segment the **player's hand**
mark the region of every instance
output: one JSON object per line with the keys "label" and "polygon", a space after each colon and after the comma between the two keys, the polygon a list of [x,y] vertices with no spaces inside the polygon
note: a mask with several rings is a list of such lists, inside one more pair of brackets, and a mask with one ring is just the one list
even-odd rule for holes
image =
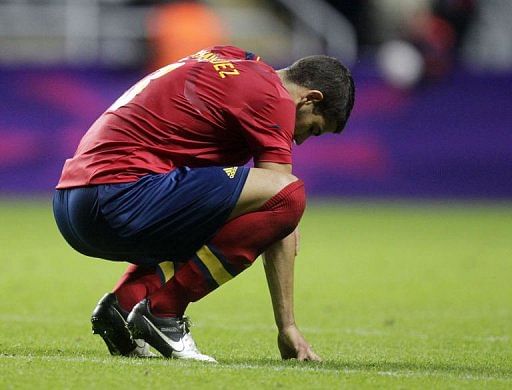
{"label": "player's hand", "polygon": [[296,359],[300,361],[322,361],[322,359],[314,352],[309,344],[302,335],[296,326],[289,326],[279,332],[277,340],[282,359]]}

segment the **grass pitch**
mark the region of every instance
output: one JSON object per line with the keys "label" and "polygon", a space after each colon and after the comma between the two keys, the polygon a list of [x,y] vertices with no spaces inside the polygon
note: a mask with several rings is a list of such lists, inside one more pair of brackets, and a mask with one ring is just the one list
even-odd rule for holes
{"label": "grass pitch", "polygon": [[318,364],[279,360],[272,313],[261,262],[190,308],[188,312],[195,324],[193,334],[202,351],[218,358],[218,365],[160,359],[144,360],[110,357],[101,339],[91,334],[89,316],[98,299],[113,286],[126,265],[87,258],[72,251],[58,234],[52,218],[49,202],[0,201],[0,388],[261,388],[496,388],[512,388],[512,206],[368,204],[314,204],[309,206],[301,227],[302,245],[296,268],[296,315],[299,326],[325,362]]}

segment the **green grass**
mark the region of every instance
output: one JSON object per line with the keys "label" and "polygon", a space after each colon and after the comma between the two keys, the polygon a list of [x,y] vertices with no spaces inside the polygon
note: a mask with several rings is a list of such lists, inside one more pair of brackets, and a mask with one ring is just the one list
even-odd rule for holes
{"label": "green grass", "polygon": [[220,364],[216,365],[160,359],[144,360],[110,357],[100,338],[90,333],[89,315],[99,297],[111,288],[126,266],[122,264],[87,258],[72,251],[58,234],[47,202],[3,201],[0,205],[0,388],[158,388],[297,388],[512,388],[512,207],[505,205],[410,205],[397,203],[367,204],[314,204],[308,209],[301,228],[302,242],[296,273],[296,318],[305,335],[325,361],[319,364],[280,361],[275,341],[276,334],[261,262],[190,308],[189,313],[195,324],[193,334],[203,352],[214,355]]}

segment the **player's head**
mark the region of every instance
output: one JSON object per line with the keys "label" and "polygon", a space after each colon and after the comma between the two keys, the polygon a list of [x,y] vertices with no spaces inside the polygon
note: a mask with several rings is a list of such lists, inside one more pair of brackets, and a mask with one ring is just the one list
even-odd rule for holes
{"label": "player's head", "polygon": [[336,58],[322,55],[315,55],[300,59],[284,70],[286,83],[291,83],[298,87],[295,91],[295,96],[297,107],[296,123],[294,139],[297,144],[304,142],[310,135],[318,135],[328,132],[339,133],[343,130],[350,115],[354,103],[355,89],[353,79],[349,70]]}

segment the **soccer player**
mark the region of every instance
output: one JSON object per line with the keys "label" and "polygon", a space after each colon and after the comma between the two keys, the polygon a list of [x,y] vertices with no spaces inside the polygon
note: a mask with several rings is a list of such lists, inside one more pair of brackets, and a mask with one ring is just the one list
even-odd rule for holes
{"label": "soccer player", "polygon": [[[91,317],[93,332],[101,335],[112,355],[152,357],[148,343],[166,357],[211,361],[215,360],[199,351],[193,340],[184,314],[188,304],[200,299],[247,268],[262,254],[278,332],[278,347],[283,359],[320,360],[296,326],[293,307],[293,276],[297,242],[297,227],[305,207],[304,183],[292,174],[291,146],[294,141],[298,146],[311,136],[342,132],[354,104],[354,84],[349,71],[336,59],[325,56],[305,57],[287,68],[276,71],[249,52],[230,46],[219,46],[201,51],[160,69],[139,81],[102,114],[83,137],[73,158],[66,160],[54,198],[54,214],[61,233],[71,246],[84,255],[116,261],[125,261],[131,264],[114,289],[100,300]],[[254,169],[243,166],[253,158]]]}

